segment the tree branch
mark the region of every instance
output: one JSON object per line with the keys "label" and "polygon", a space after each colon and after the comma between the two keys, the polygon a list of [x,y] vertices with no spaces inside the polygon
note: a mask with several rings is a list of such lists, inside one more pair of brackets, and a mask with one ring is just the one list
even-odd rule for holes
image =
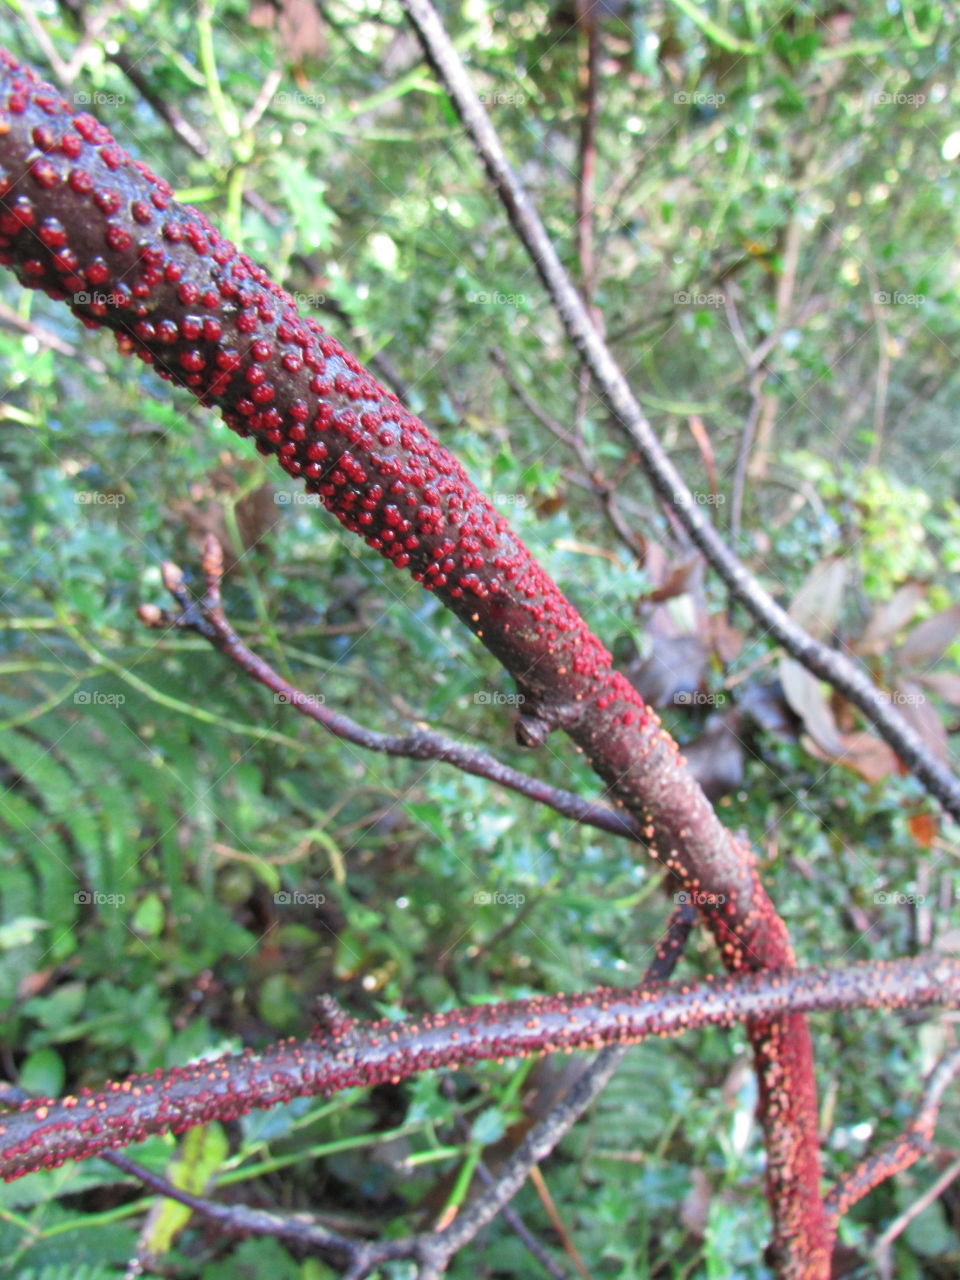
{"label": "tree branch", "polygon": [[890,1177],[908,1168],[929,1153],[944,1092],[960,1071],[960,1048],[942,1057],[928,1076],[914,1115],[900,1136],[863,1161],[858,1167],[840,1179],[825,1198],[825,1207],[834,1224],[875,1187]]}
{"label": "tree branch", "polygon": [[438,732],[417,726],[402,734],[391,735],[365,727],[291,684],[244,644],[227,619],[222,606],[220,584],[223,568],[222,547],[212,534],[205,541],[202,565],[206,587],[202,599],[192,600],[183,586],[182,573],[169,563],[163,567],[164,584],[179,604],[176,614],[145,604],[138,615],[147,626],[194,630],[245,673],[277,694],[282,700],[338,738],[379,753],[418,760],[438,760],[495,783],[542,804],[575,821],[638,841],[643,840],[639,824],[629,815],[585,800],[576,794],[548,784],[508,766],[481,749],[461,743]]}
{"label": "tree branch", "polygon": [[460,58],[430,0],[401,0],[426,56],[437,73],[479,155],[517,233],[557,309],[568,336],[585,361],[614,416],[636,446],[652,484],[659,495],[676,510],[678,519],[738,600],[784,648],[817,675],[826,680],[858,707],[928,790],[956,820],[960,822],[960,779],[929,752],[923,741],[864,672],[843,655],[816,640],[794,622],[728,548],[667,457],[610,350],[590,320],[588,311],[564,268],[529,197],[507,159],[487,112],[479,101]]}
{"label": "tree branch", "polygon": [[549,996],[462,1008],[415,1019],[359,1023],[327,998],[320,1023],[309,1040],[280,1042],[257,1054],[252,1051],[127,1079],[61,1099],[36,1099],[0,1117],[0,1176],[7,1180],[142,1140],[153,1133],[180,1132],[196,1124],[230,1120],[257,1108],[268,1108],[298,1096],[336,1093],[345,1088],[400,1081],[421,1071],[539,1053],[637,1043],[652,1036],[671,1037],[708,1025],[729,1027],[740,1021],[773,1020],[780,1014],[869,1007],[895,1009],[960,1004],[960,958],[922,957],[892,962],[867,962],[840,969],[820,968],[708,978],[693,984],[642,983],[633,988],[602,988],[570,996]]}

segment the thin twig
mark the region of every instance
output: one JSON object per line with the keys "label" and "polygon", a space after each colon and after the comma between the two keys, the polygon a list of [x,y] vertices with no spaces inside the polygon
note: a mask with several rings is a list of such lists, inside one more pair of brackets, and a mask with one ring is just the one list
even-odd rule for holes
{"label": "thin twig", "polygon": [[206,583],[203,599],[193,601],[185,591],[181,571],[172,565],[164,565],[164,582],[179,606],[175,614],[146,605],[138,613],[145,625],[196,631],[244,672],[274,692],[282,703],[292,707],[340,739],[386,755],[420,760],[438,760],[495,783],[553,809],[569,819],[638,841],[643,839],[639,823],[630,815],[585,800],[576,794],[548,784],[508,766],[484,750],[462,743],[419,724],[404,734],[390,735],[364,726],[327,706],[326,702],[292,685],[243,643],[226,618],[221,602],[222,549],[213,534],[206,537],[202,564]]}
{"label": "thin twig", "polygon": [[875,1187],[896,1173],[909,1167],[928,1153],[944,1092],[960,1071],[960,1049],[956,1049],[943,1057],[932,1070],[926,1081],[914,1115],[900,1136],[863,1161],[858,1167],[840,1179],[825,1198],[825,1208],[836,1222],[856,1203]]}
{"label": "thin twig", "polygon": [[636,445],[652,483],[664,501],[674,505],[680,522],[736,597],[771,635],[810,670],[829,682],[863,712],[907,766],[958,822],[960,818],[960,778],[934,757],[881,690],[843,654],[820,643],[797,625],[728,548],[662,449],[657,438],[606,343],[596,329],[521,182],[510,165],[488,115],[475,92],[461,60],[430,0],[401,0],[427,58],[436,71],[480,157],[516,231],[535,266],[559,314],[569,338],[588,365],[615,417]]}

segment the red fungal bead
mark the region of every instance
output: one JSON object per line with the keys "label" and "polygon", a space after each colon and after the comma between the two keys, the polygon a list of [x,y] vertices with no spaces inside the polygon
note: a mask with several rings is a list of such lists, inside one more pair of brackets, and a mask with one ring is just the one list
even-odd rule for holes
{"label": "red fungal bead", "polygon": [[108,246],[113,250],[119,252],[126,252],[131,246],[133,242],[132,236],[125,227],[118,225],[111,225],[107,227],[105,238]]}
{"label": "red fungal bead", "polygon": [[217,353],[216,360],[217,365],[222,369],[233,371],[239,369],[242,363],[239,352],[233,349],[222,349]]}
{"label": "red fungal bead", "polygon": [[49,248],[54,249],[64,246],[67,241],[67,234],[60,220],[51,216],[44,219],[38,230],[38,234],[43,243]]}
{"label": "red fungal bead", "polygon": [[82,140],[73,132],[66,132],[60,140],[59,148],[63,155],[72,160],[76,160],[82,152],[83,146]]}
{"label": "red fungal bead", "polygon": [[89,174],[85,171],[78,168],[73,168],[69,173],[67,179],[67,183],[74,192],[79,195],[87,195],[93,190],[93,181]]}
{"label": "red fungal bead", "polygon": [[48,152],[54,149],[56,145],[56,138],[51,129],[45,125],[39,125],[34,127],[31,134],[32,139],[36,147],[43,151]]}
{"label": "red fungal bead", "polygon": [[125,155],[121,148],[114,143],[101,147],[99,154],[108,168],[115,170],[123,166],[126,159]]}
{"label": "red fungal bead", "polygon": [[117,191],[107,188],[95,190],[93,194],[93,201],[105,215],[110,216],[118,212],[121,206],[121,197]]}
{"label": "red fungal bead", "polygon": [[44,190],[50,190],[60,182],[60,176],[56,168],[49,160],[41,159],[33,162],[30,167],[31,176],[36,184]]}

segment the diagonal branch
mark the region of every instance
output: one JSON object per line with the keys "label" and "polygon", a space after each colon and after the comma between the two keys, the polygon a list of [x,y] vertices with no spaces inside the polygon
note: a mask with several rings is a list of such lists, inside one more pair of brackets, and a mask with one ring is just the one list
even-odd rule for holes
{"label": "diagonal branch", "polygon": [[900,1136],[864,1160],[859,1166],[839,1180],[825,1198],[825,1207],[835,1223],[875,1187],[893,1175],[908,1168],[929,1153],[944,1092],[960,1072],[960,1048],[944,1056],[929,1074],[914,1114]]}
{"label": "diagonal branch", "polygon": [[569,338],[584,359],[615,418],[636,446],[652,484],[661,498],[675,508],[678,519],[735,596],[754,618],[805,666],[839,690],[865,714],[896,753],[958,822],[960,818],[960,779],[931,754],[919,736],[866,674],[843,654],[820,643],[797,625],[734,555],[691,494],[679,473],[668,459],[604,339],[590,321],[589,313],[563,266],[531,200],[508,161],[495,130],[436,11],[430,0],[401,0],[429,62],[434,67],[478,153],[516,231],[558,311]]}
{"label": "diagonal branch", "polygon": [[[7,52],[0,55],[0,262],[13,267],[22,283],[67,302],[88,326],[113,329],[120,348],[152,365],[160,376],[190,389],[205,406],[218,406],[227,424],[318,495],[341,524],[437,595],[513,676],[524,702],[516,736],[531,748],[561,727],[640,826],[650,852],[681,882],[717,941],[725,967],[733,973],[793,967],[794,958],[786,928],[761,884],[753,854],[722,825],[658,718],[623,675],[613,669],[611,655],[452,455],[313,319],[300,316],[292,299],[194,209],[175,203],[168,185],[126,154],[93,116],[77,112]],[[829,1267],[830,1235],[821,1200],[816,1094],[810,1033],[801,1014],[779,1010],[747,1019],[754,1051],[767,1150],[767,1193],[774,1213],[774,1251],[783,1274],[821,1280]]]}
{"label": "diagonal branch", "polygon": [[741,1021],[775,1020],[779,1014],[867,1007],[897,1009],[960,1004],[960,959],[928,956],[892,962],[865,962],[842,969],[820,968],[716,977],[684,984],[642,983],[632,988],[601,988],[570,996],[548,996],[462,1008],[413,1019],[359,1023],[327,998],[322,1007],[322,1020],[310,1039],[281,1041],[257,1054],[253,1051],[137,1076],[61,1099],[36,1099],[0,1116],[0,1176],[7,1180],[137,1142],[154,1133],[177,1132],[214,1120],[229,1121],[256,1108],[268,1108],[296,1097],[335,1093],[346,1088],[401,1080],[426,1070],[539,1053],[638,1043],[652,1036],[673,1037],[706,1026],[729,1027]]}
{"label": "diagonal branch", "polygon": [[203,565],[205,592],[201,599],[192,600],[184,588],[180,571],[169,563],[163,566],[164,583],[179,605],[176,615],[146,604],[139,611],[140,620],[150,627],[171,627],[195,631],[244,672],[274,692],[282,700],[338,738],[375,752],[417,760],[439,760],[548,806],[569,819],[638,841],[643,840],[639,824],[629,815],[585,800],[577,794],[555,787],[511,767],[486,752],[419,725],[402,734],[388,734],[365,727],[349,717],[333,710],[323,701],[295,687],[246,646],[226,618],[221,601],[222,549],[214,536],[209,534],[204,544]]}

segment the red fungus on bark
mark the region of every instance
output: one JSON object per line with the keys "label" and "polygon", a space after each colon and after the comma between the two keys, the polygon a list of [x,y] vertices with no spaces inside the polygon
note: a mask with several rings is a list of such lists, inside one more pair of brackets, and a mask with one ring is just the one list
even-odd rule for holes
{"label": "red fungus on bark", "polygon": [[[678,756],[676,745],[627,679],[613,669],[610,654],[449,452],[314,319],[300,315],[292,299],[194,209],[175,203],[170,186],[124,152],[94,117],[77,111],[6,51],[0,51],[0,259],[27,285],[68,303],[88,327],[110,327],[122,352],[140,356],[162,376],[187,388],[318,496],[343,526],[441,598],[512,674],[525,701],[517,737],[536,746],[553,727],[566,729],[618,800],[646,824],[650,850],[688,891],[709,895],[697,903],[731,972],[794,965],[787,932],[759,881],[752,852],[729,836]],[[809,1035],[803,1017],[790,1014],[748,1024],[757,1060],[777,1247],[809,1260],[808,1277],[827,1275],[830,1238],[820,1198],[816,1097]]]}

